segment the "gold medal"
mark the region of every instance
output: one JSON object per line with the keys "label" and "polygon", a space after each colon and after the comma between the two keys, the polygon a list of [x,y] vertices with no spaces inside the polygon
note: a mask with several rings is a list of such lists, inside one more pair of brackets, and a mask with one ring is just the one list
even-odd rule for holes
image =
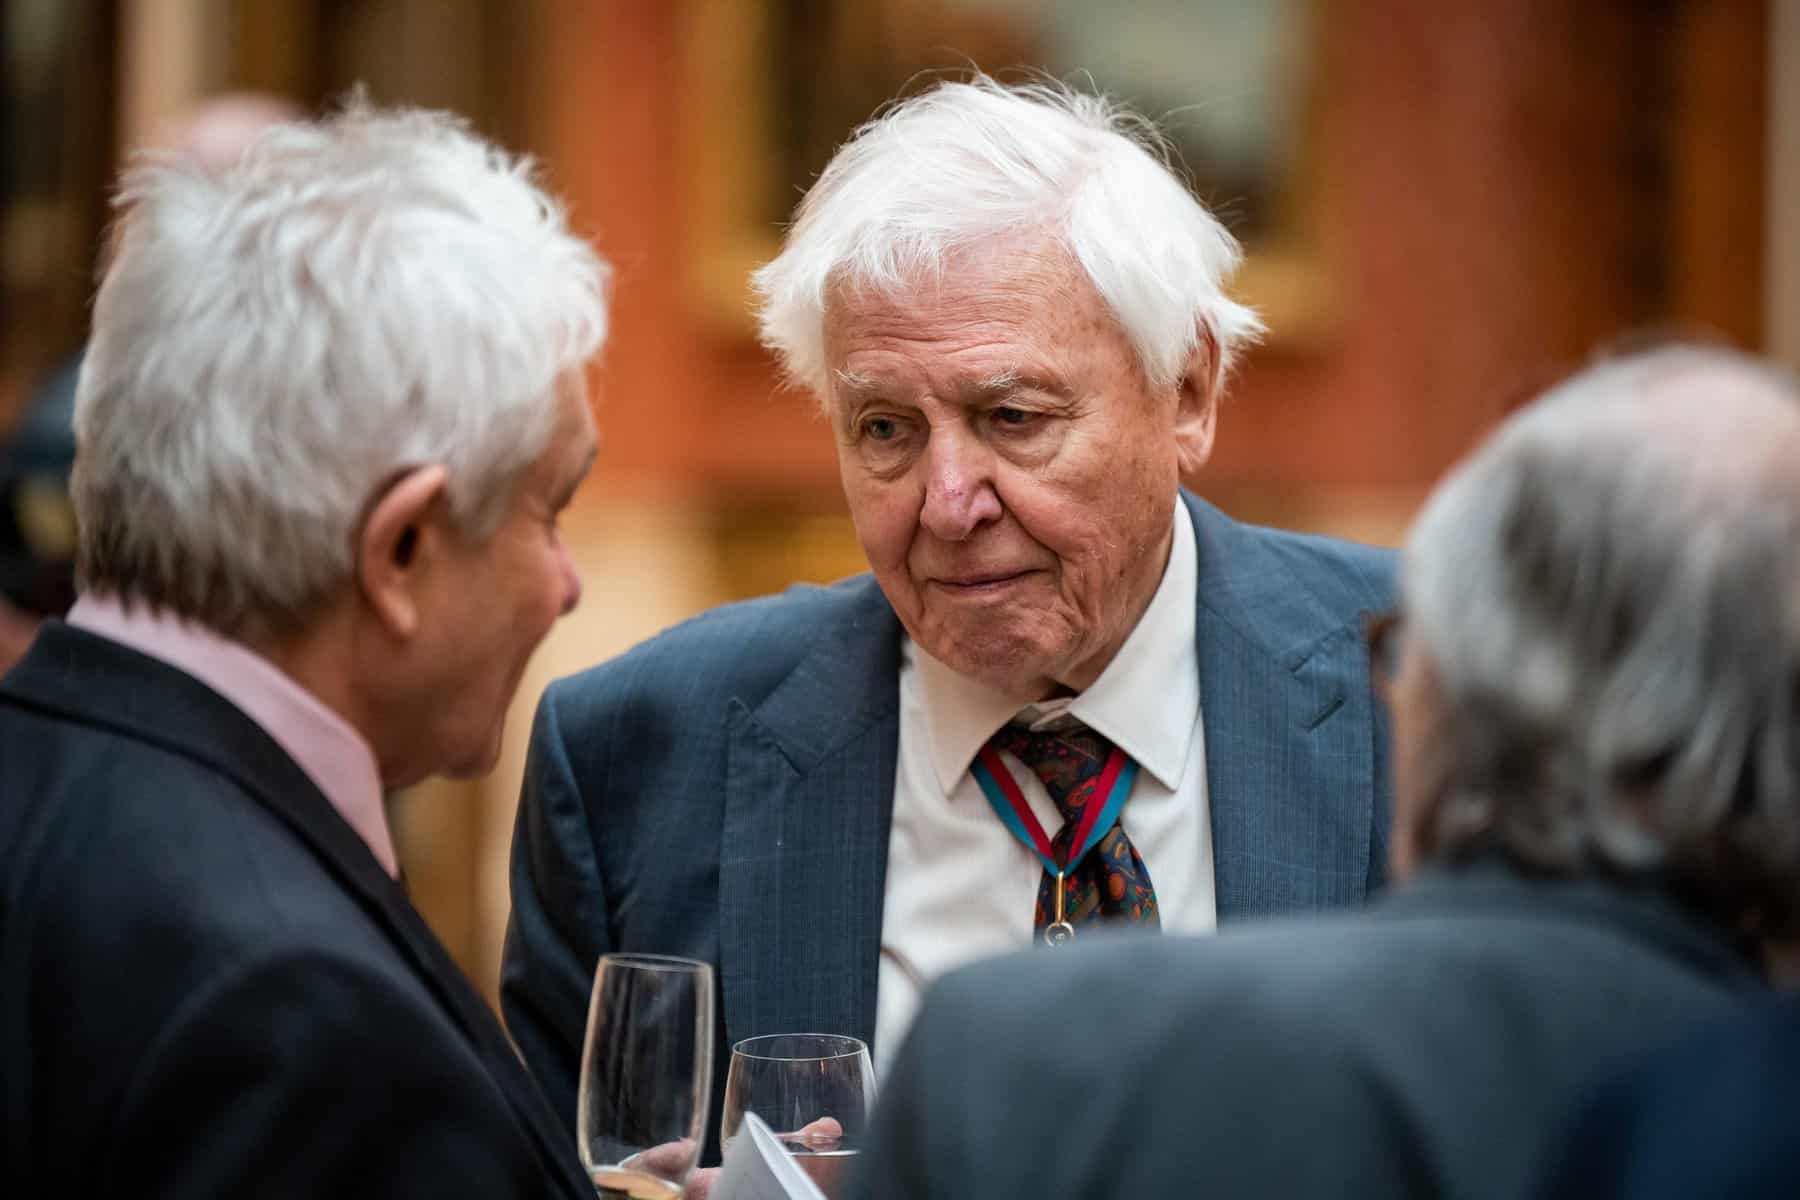
{"label": "gold medal", "polygon": [[1117,823],[1118,815],[1136,777],[1136,764],[1117,747],[1112,747],[1081,819],[1064,830],[1072,834],[1064,861],[1058,866],[1052,841],[1033,812],[992,742],[979,750],[970,771],[1000,819],[1055,879],[1053,918],[1042,930],[1044,946],[1062,947],[1074,941],[1075,929],[1066,912],[1065,882],[1067,876]]}
{"label": "gold medal", "polygon": [[1067,944],[1073,940],[1075,931],[1073,927],[1065,918],[1064,871],[1058,871],[1055,878],[1054,911],[1054,920],[1044,931],[1045,944],[1052,947],[1059,947]]}

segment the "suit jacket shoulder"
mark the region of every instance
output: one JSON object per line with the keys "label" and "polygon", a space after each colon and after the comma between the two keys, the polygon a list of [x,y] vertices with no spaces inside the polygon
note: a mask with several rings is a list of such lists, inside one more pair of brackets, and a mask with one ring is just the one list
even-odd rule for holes
{"label": "suit jacket shoulder", "polygon": [[782,593],[728,604],[705,611],[607,661],[553,683],[548,692],[567,721],[579,721],[585,713],[626,697],[653,704],[662,699],[677,705],[698,695],[732,695],[754,705],[761,702],[796,668],[826,630],[840,629],[874,638],[898,638],[898,624],[871,576],[863,573],[830,586],[796,585]]}
{"label": "suit jacket shoulder", "polygon": [[1800,1110],[1800,1082],[1792,1068],[1800,1059],[1800,998],[1787,993],[1778,1000],[1746,1007],[1660,1054],[1632,1066],[1597,1089],[1548,1161],[1542,1195],[1557,1200],[1675,1200],[1686,1197],[1789,1197],[1800,1195],[1800,1147],[1794,1136],[1795,1111]]}
{"label": "suit jacket shoulder", "polygon": [[1201,606],[1279,654],[1290,656],[1368,613],[1392,607],[1395,597],[1399,555],[1391,550],[1318,535],[1299,533],[1239,522],[1191,494],[1182,493],[1194,520],[1199,555],[1198,599]]}
{"label": "suit jacket shoulder", "polygon": [[[1660,899],[1600,894],[1585,886],[1458,886],[1393,898],[1372,912],[1245,925],[1212,939],[1133,939],[1088,946],[1068,955],[1023,954],[954,973],[932,991],[888,1085],[861,1195],[928,1194],[959,1178],[969,1191],[1001,1196],[1170,1194],[1202,1187],[1226,1195],[1521,1196],[1565,1108],[1590,1077],[1734,1003],[1757,986],[1746,964],[1711,930]],[[1085,1111],[1098,1135],[1044,1146],[1038,1135],[1057,1112]],[[1046,1054],[1041,1033],[1076,1013],[1102,1014]]]}
{"label": "suit jacket shoulder", "polygon": [[54,626],[0,690],[0,976],[20,984],[0,989],[0,1165],[31,1194],[314,1195],[367,1190],[522,1196],[557,1188],[574,1196],[583,1182],[560,1138],[549,1142],[531,1119],[543,1107],[493,1023],[394,885],[302,773],[257,726],[196,680],[106,640]]}
{"label": "suit jacket shoulder", "polygon": [[1297,577],[1309,582],[1325,605],[1340,611],[1353,612],[1373,606],[1391,603],[1396,583],[1398,555],[1394,550],[1335,538],[1256,526],[1245,526],[1271,555],[1284,562]]}

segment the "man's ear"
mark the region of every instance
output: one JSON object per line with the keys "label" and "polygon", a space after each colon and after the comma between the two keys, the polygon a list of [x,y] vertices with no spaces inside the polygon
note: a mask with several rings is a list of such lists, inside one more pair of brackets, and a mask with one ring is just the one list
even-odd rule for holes
{"label": "man's ear", "polygon": [[1221,377],[1216,343],[1210,331],[1203,328],[1196,346],[1176,384],[1177,406],[1175,429],[1180,469],[1184,478],[1197,474],[1210,458],[1214,442]]}
{"label": "man's ear", "polygon": [[365,519],[355,544],[355,574],[362,596],[391,634],[402,639],[412,636],[420,622],[419,587],[427,562],[445,533],[447,469],[439,464],[412,469],[395,480],[376,498]]}

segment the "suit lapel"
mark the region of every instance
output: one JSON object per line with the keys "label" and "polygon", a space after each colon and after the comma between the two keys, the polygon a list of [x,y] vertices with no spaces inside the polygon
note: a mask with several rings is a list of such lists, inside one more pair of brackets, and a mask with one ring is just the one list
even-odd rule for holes
{"label": "suit lapel", "polygon": [[[757,1034],[813,1029],[849,1032],[872,1044],[887,852],[897,752],[900,628],[874,581],[864,576],[842,586],[847,602],[792,673],[758,706],[734,699],[728,706],[726,796],[720,871],[721,1019],[728,1043]],[[1324,607],[1261,535],[1184,492],[1195,526],[1199,563],[1197,638],[1218,910],[1221,918],[1356,904],[1367,890],[1373,815],[1372,703],[1360,629]]]}
{"label": "suit lapel", "polygon": [[735,698],[729,706],[727,791],[720,870],[720,952],[723,1025],[729,1042],[765,1033],[813,1030],[850,1033],[873,1045],[881,923],[898,739],[899,624],[873,580],[865,577],[841,585],[847,602],[838,621],[820,631],[810,651],[790,675],[755,709]]}
{"label": "suit lapel", "polygon": [[1222,922],[1251,915],[1354,905],[1367,889],[1373,813],[1372,702],[1360,629],[1322,607],[1259,531],[1238,524],[1184,491],[1195,527],[1198,550],[1197,642],[1218,915]]}
{"label": "suit lapel", "polygon": [[4,691],[27,704],[56,711],[69,719],[112,729],[191,757],[228,777],[287,826],[365,908],[425,980],[476,1047],[555,1172],[580,1196],[592,1186],[570,1167],[571,1149],[564,1131],[501,1032],[494,1017],[366,844],[339,816],[301,768],[258,725],[204,684],[168,665],[119,644],[53,622],[44,629],[27,658],[4,682]]}

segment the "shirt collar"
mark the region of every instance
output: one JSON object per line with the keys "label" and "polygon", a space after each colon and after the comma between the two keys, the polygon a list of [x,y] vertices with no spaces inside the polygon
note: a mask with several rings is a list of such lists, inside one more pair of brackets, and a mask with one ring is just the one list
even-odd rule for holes
{"label": "shirt collar", "polygon": [[298,764],[391,876],[397,874],[397,860],[382,800],[382,788],[375,754],[357,730],[268,660],[245,646],[191,622],[136,604],[129,609],[111,596],[82,595],[67,616],[67,623],[161,660],[211,688],[256,723]]}
{"label": "shirt collar", "polygon": [[1021,706],[1005,695],[950,669],[907,638],[903,647],[904,666],[917,670],[935,772],[946,796],[952,793],[991,734],[1019,715],[1039,726],[1067,712],[1112,741],[1168,789],[1177,789],[1184,772],[1200,709],[1197,650],[1195,645],[1197,558],[1192,522],[1184,503],[1176,502],[1171,553],[1159,586],[1146,610],[1118,653],[1089,688],[1071,699]]}

